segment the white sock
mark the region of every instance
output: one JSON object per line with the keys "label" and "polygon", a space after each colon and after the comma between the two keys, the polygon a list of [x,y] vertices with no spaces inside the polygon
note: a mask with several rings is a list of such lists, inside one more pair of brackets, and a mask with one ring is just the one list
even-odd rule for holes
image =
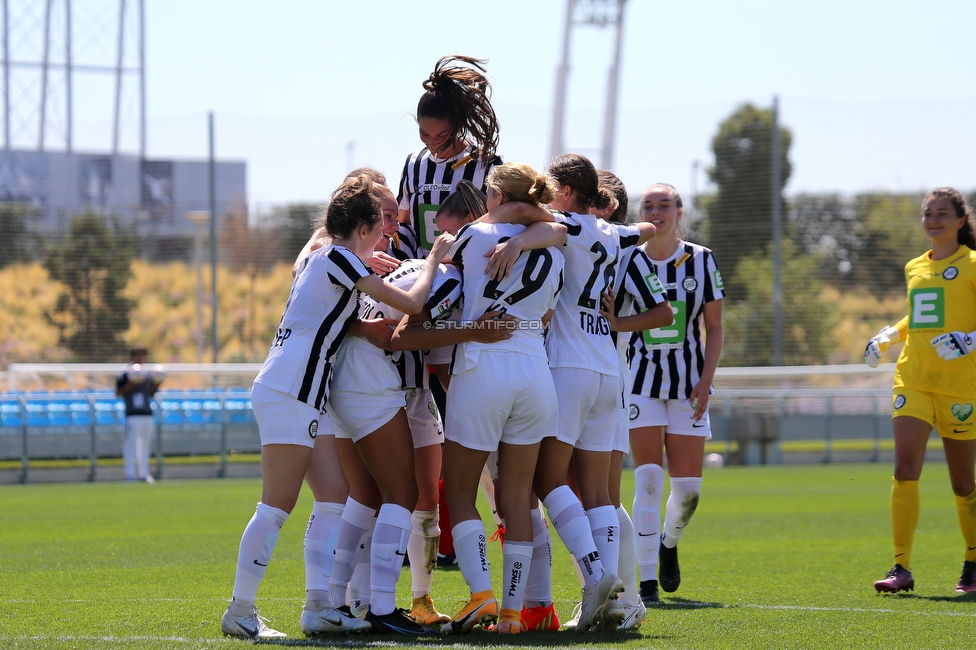
{"label": "white sock", "polygon": [[637,583],[635,530],[631,518],[622,504],[616,511],[619,528],[619,557],[617,574],[624,584],[624,592],[618,595],[622,602],[635,605],[640,600]]}
{"label": "white sock", "polygon": [[329,598],[333,607],[338,607],[345,604],[347,599],[346,590],[355,566],[355,560],[364,536],[372,525],[372,521],[376,511],[348,497],[341,516],[333,565],[329,583]]}
{"label": "white sock", "polygon": [[612,573],[616,574],[618,569],[619,551],[619,524],[615,509],[611,504],[584,511],[590,524],[591,533],[603,564],[604,568]]}
{"label": "white sock", "polygon": [[635,468],[635,495],[633,505],[633,521],[636,532],[636,551],[637,563],[642,580],[656,580],[660,538],[660,510],[664,481],[664,472],[661,466],[654,464],[645,464]]}
{"label": "white sock", "polygon": [[351,609],[358,609],[364,606],[368,607],[370,603],[370,580],[371,566],[370,559],[372,544],[372,538],[376,520],[374,517],[372,526],[364,536],[357,554],[355,568],[349,581],[347,591],[348,603]]}
{"label": "white sock", "polygon": [[581,504],[576,496],[568,486],[560,486],[548,494],[543,501],[551,520],[564,544],[579,563],[583,574],[584,584],[588,587],[596,584],[603,576],[603,566],[591,533],[589,522]]}
{"label": "white sock", "polygon": [[530,571],[533,551],[533,543],[508,541],[505,545],[503,557],[502,588],[502,608],[519,611],[522,606],[528,572]]}
{"label": "white sock", "polygon": [[315,501],[313,506],[305,533],[304,550],[307,600],[319,600],[327,598],[335,548],[338,540],[338,532],[343,504]]}
{"label": "white sock", "polygon": [[259,502],[253,515],[246,527],[241,538],[233,595],[235,600],[253,602],[256,598],[257,589],[263,577],[278,538],[279,531],[289,515],[284,511]]}
{"label": "white sock", "polygon": [[460,522],[453,527],[454,547],[461,572],[472,594],[492,588],[486,550],[487,546],[487,538],[483,522],[479,518]]}
{"label": "white sock", "polygon": [[549,606],[552,602],[552,549],[551,540],[541,506],[537,507],[531,511],[533,530],[533,549],[531,565],[526,581],[524,600],[526,607]]}
{"label": "white sock", "polygon": [[661,543],[668,548],[672,548],[677,545],[678,541],[697,508],[702,481],[701,477],[671,477],[671,491],[666,508],[663,539]]}
{"label": "white sock", "polygon": [[413,598],[418,598],[430,593],[432,584],[432,576],[436,562],[437,551],[440,534],[437,509],[428,511],[414,511],[411,516],[412,526],[407,548],[411,572]]}
{"label": "white sock", "polygon": [[371,598],[370,606],[373,613],[380,616],[392,613],[395,607],[396,586],[407,550],[407,544],[411,527],[410,512],[401,506],[387,502],[379,509],[372,541],[371,556],[370,586]]}

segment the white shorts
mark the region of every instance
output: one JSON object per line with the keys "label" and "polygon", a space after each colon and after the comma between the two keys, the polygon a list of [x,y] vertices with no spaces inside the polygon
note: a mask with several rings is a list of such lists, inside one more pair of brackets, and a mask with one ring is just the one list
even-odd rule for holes
{"label": "white shorts", "polygon": [[687,399],[658,399],[632,394],[629,412],[630,424],[631,429],[654,426],[666,426],[665,432],[673,434],[699,436],[711,440],[710,422],[707,408],[700,422],[695,422],[693,418],[694,410]]}
{"label": "white shorts", "polygon": [[546,358],[503,351],[481,350],[478,364],[473,368],[452,377],[447,395],[446,438],[467,448],[490,452],[496,450],[500,442],[513,445],[529,445],[537,443],[556,429],[558,415],[555,391]]}
{"label": "white shorts", "polygon": [[413,440],[414,448],[419,448],[444,443],[444,430],[440,415],[430,389],[413,389],[404,391],[406,402],[406,411]]}
{"label": "white shorts", "polygon": [[613,448],[613,451],[618,451],[626,454],[630,454],[629,430],[630,426],[629,415],[629,407],[621,407],[617,413],[615,436]]}
{"label": "white shorts", "polygon": [[616,435],[616,424],[621,403],[621,378],[617,375],[606,375],[592,370],[570,367],[559,367],[550,369],[558,397],[559,419],[556,438],[583,451],[610,452],[614,447]]}
{"label": "white shorts", "polygon": [[328,410],[336,424],[336,438],[350,438],[355,442],[378,429],[391,420],[406,403],[404,391],[400,387],[400,376],[392,362],[383,352],[360,337],[346,337],[340,345],[336,360],[328,402]]}
{"label": "white shorts", "polygon": [[251,402],[262,445],[279,444],[299,445],[313,448],[317,435],[333,435],[334,429],[329,415],[285,393],[267,387],[259,383],[254,383],[251,392]]}

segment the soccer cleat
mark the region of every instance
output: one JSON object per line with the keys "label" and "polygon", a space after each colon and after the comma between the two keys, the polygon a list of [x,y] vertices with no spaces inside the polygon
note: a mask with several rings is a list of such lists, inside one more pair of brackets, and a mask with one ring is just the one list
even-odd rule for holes
{"label": "soccer cleat", "polygon": [[613,597],[607,604],[604,609],[596,629],[600,632],[612,632],[618,629],[623,622],[625,615],[625,610],[624,606],[617,597]]}
{"label": "soccer cleat", "polygon": [[486,626],[498,620],[498,611],[497,602],[492,590],[486,590],[472,594],[468,602],[451,621],[443,625],[441,632],[445,634],[468,634],[476,625]]}
{"label": "soccer cleat", "polygon": [[242,616],[232,615],[229,606],[222,617],[221,629],[225,636],[230,636],[249,639],[268,638],[285,638],[286,634],[269,627],[266,619],[260,616],[257,608],[252,607],[250,613]]}
{"label": "soccer cleat", "polygon": [[494,631],[500,634],[518,634],[527,629],[518,610],[510,609],[501,609],[497,624],[494,627]]}
{"label": "soccer cleat", "polygon": [[646,607],[642,601],[637,601],[637,604],[624,603],[624,618],[618,628],[620,630],[627,630],[640,628],[642,624],[646,619],[647,615],[647,611]]}
{"label": "soccer cleat", "polygon": [[528,608],[522,608],[520,614],[526,630],[535,631],[557,631],[560,627],[560,622],[553,602],[548,607],[540,606]]}
{"label": "soccer cleat", "polygon": [[663,534],[659,552],[659,568],[658,577],[660,588],[669,593],[676,591],[680,584],[681,579],[678,558],[677,544],[672,548],[667,548],[663,543]]}
{"label": "soccer cleat", "polygon": [[964,561],[961,577],[955,589],[956,593],[967,593],[976,592],[976,562],[968,561]]}
{"label": "soccer cleat", "polygon": [[426,626],[433,626],[442,624],[451,621],[451,617],[436,610],[430,595],[425,595],[413,600],[410,616],[416,623]]}
{"label": "soccer cleat", "polygon": [[622,581],[614,574],[605,570],[598,584],[588,587],[584,587],[582,591],[582,600],[580,614],[575,629],[579,632],[587,632],[601,622],[601,617],[609,602],[624,589]]}
{"label": "soccer cleat", "polygon": [[326,634],[343,634],[367,632],[372,628],[371,624],[354,616],[350,612],[335,608],[328,607],[320,611],[311,611],[303,609],[300,619],[300,627],[303,633],[308,637]]}
{"label": "soccer cleat", "polygon": [[456,554],[452,552],[452,553],[446,555],[438,553],[436,560],[436,565],[439,567],[450,567],[458,565]]}
{"label": "soccer cleat", "polygon": [[886,574],[886,578],[875,582],[874,586],[877,592],[881,592],[896,593],[900,591],[913,591],[915,583],[911,573],[900,564],[895,564],[893,568]]}
{"label": "soccer cleat", "polygon": [[644,580],[646,581],[641,581],[639,594],[642,601],[645,606],[650,606],[660,604],[660,600],[657,580]]}
{"label": "soccer cleat", "polygon": [[399,608],[388,614],[380,615],[374,614],[371,609],[366,612],[364,620],[370,624],[373,632],[383,634],[420,635],[431,634],[430,630],[412,620],[405,609]]}

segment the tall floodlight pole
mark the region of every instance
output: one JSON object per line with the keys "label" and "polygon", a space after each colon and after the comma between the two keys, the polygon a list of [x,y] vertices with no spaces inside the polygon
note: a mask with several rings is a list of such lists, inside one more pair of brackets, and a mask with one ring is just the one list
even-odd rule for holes
{"label": "tall floodlight pole", "polygon": [[10,88],[9,78],[10,74],[9,21],[8,2],[3,0],[3,46],[4,68],[4,148],[10,150]]}
{"label": "tall floodlight pole", "polygon": [[624,0],[618,2],[618,10],[614,24],[614,49],[613,60],[608,72],[607,99],[601,162],[602,169],[611,169],[614,151],[616,112],[622,43]]}
{"label": "tall floodlight pole", "polygon": [[772,111],[772,209],[773,231],[773,276],[774,330],[773,355],[773,364],[777,366],[783,365],[783,326],[782,303],[782,216],[780,138],[778,122],[778,96],[774,96]]}
{"label": "tall floodlight pole", "polygon": [[554,159],[564,153],[563,144],[563,124],[565,109],[565,96],[569,67],[569,51],[571,34],[572,18],[575,0],[567,0],[561,57],[557,70],[556,91],[553,112],[553,119],[551,139],[551,153],[550,160]]}
{"label": "tall floodlight pole", "polygon": [[[114,0],[117,4],[116,32],[106,29],[100,20],[91,20],[92,13],[102,11],[82,2],[81,19],[76,26],[73,21],[75,7],[72,0],[0,0],[3,36],[0,52],[3,78],[3,146],[6,150],[29,147],[46,152],[52,141],[47,132],[54,126],[66,153],[74,150],[74,106],[75,84],[84,91],[88,89],[93,75],[113,75],[112,99],[102,105],[112,107],[112,129],[107,147],[116,155],[122,146],[122,110],[127,105],[126,96],[137,96],[140,115],[139,149],[141,158],[145,158],[145,75],[144,18],[145,0]],[[76,62],[73,46],[75,40],[89,47],[82,62]],[[138,88],[127,81],[138,74]],[[105,86],[99,82],[97,92],[101,93]],[[86,73],[76,79],[75,72]],[[30,89],[21,93],[15,89]]]}
{"label": "tall floodlight pole", "polygon": [[115,90],[113,124],[113,131],[112,154],[114,155],[118,154],[119,132],[119,127],[121,104],[122,85],[123,81],[124,41],[125,13],[126,0],[120,0],[119,5],[118,37],[117,42],[116,60],[115,81]]}
{"label": "tall floodlight pole", "polygon": [[140,159],[144,160],[146,156],[146,86],[145,63],[146,59],[145,48],[145,0],[139,0],[139,65],[138,63],[139,85],[140,124],[139,143]]}
{"label": "tall floodlight pole", "polygon": [[612,62],[608,71],[607,99],[602,140],[600,165],[604,168],[611,168],[613,159],[617,98],[619,90],[619,80],[625,0],[567,0],[560,62],[557,69],[556,90],[553,111],[551,146],[552,159],[567,152],[564,142],[564,127],[566,92],[568,83],[570,46],[572,27],[580,25],[591,25],[601,27],[614,26],[614,49]]}
{"label": "tall floodlight pole", "polygon": [[211,334],[213,349],[213,363],[217,364],[219,347],[217,333],[218,302],[217,289],[217,229],[215,159],[214,130],[214,115],[212,111],[208,113],[209,157],[208,163],[209,173],[210,234],[211,270],[211,303],[212,311]]}

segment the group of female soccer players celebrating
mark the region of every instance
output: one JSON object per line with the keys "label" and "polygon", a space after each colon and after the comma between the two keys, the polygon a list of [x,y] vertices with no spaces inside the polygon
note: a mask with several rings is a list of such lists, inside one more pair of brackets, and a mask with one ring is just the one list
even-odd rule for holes
{"label": "group of female soccer players celebrating", "polygon": [[[258,615],[254,602],[281,528],[295,505],[304,480],[315,498],[305,537],[306,599],[299,626],[307,636],[354,632],[463,634],[480,624],[501,634],[561,628],[553,603],[548,519],[573,557],[581,583],[581,601],[568,626],[582,632],[636,628],[646,619],[646,605],[658,602],[658,587],[674,592],[680,581],[676,545],[698,502],[711,384],[722,348],[722,280],[709,249],[681,240],[682,200],[672,185],[652,184],[642,196],[639,223],[626,224],[627,193],[618,178],[575,153],[552,160],[545,173],[497,157],[498,128],[482,61],[459,56],[442,58],[428,79],[416,115],[423,147],[407,158],[395,199],[382,174],[365,168],[352,173],[333,193],[320,225],[295,263],[295,279],[267,360],[253,384],[252,402],[262,441],[262,496],[240,542],[233,596],[221,623],[224,634],[249,638],[283,636]],[[472,595],[453,617],[437,611],[430,593],[440,531],[437,486],[442,475],[457,562]],[[484,471],[493,478],[494,507],[504,527],[500,593],[492,585],[486,551],[488,535],[475,502]],[[620,502],[622,456],[633,449],[637,481],[633,520]],[[410,561],[413,601],[409,610],[396,608],[396,586],[405,557]],[[665,453],[672,481],[661,534],[661,505]],[[448,392],[440,410],[431,391],[431,366]]]}

